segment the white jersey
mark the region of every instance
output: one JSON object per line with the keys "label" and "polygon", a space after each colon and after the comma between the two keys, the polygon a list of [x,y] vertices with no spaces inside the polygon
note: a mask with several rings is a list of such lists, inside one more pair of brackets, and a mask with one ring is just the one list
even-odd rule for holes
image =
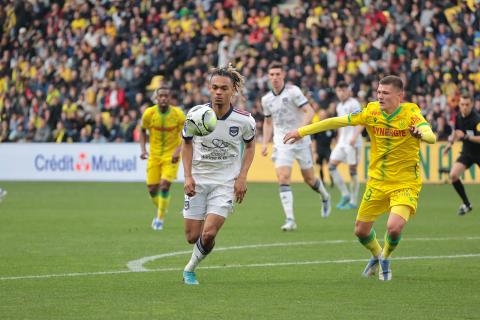
{"label": "white jersey", "polygon": [[[344,102],[339,102],[336,108],[337,116],[341,117],[342,116],[347,115],[351,113],[360,112],[362,108],[359,102],[354,98],[350,97]],[[348,126],[339,128],[339,136],[338,145],[349,145],[351,140],[354,135],[357,126]],[[361,146],[361,136],[359,135],[356,142],[356,146]]]}
{"label": "white jersey", "polygon": [[182,134],[185,140],[193,139],[192,175],[197,183],[223,183],[231,181],[237,177],[240,172],[243,156],[242,158],[243,143],[252,141],[255,137],[255,119],[247,112],[231,107],[230,111],[222,118],[217,120],[216,128],[213,132],[206,136],[194,136],[184,128]]}
{"label": "white jersey", "polygon": [[[298,86],[287,84],[277,96],[273,91],[271,91],[262,97],[261,103],[265,117],[271,117],[273,125],[273,141],[275,146],[283,145],[283,137],[289,132],[297,129],[303,125],[305,114],[301,108],[309,102]],[[295,144],[298,144],[310,145],[310,136],[306,136]]]}

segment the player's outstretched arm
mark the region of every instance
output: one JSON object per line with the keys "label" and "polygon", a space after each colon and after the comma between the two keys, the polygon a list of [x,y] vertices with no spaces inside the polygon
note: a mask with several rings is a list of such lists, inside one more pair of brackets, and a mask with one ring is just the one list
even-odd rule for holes
{"label": "player's outstretched arm", "polygon": [[273,127],[272,118],[267,116],[264,120],[263,127],[263,134],[262,147],[261,152],[262,156],[266,156],[268,153],[268,144],[270,141],[272,137],[273,131]]}
{"label": "player's outstretched arm", "polygon": [[140,138],[139,140],[141,149],[141,153],[140,157],[143,161],[144,160],[148,158],[148,153],[146,149],[147,134],[145,129],[142,128],[140,131]]}
{"label": "player's outstretched arm", "polygon": [[284,144],[289,144],[294,143],[307,135],[309,135],[320,132],[337,129],[341,127],[348,126],[349,124],[348,115],[344,115],[346,116],[329,118],[306,126],[300,127],[299,129],[290,132],[286,134],[283,140]]}
{"label": "player's outstretched arm", "polygon": [[418,139],[420,139],[425,142],[431,144],[437,143],[436,142],[436,136],[429,125],[421,125],[417,127],[413,126],[409,128],[411,135]]}
{"label": "player's outstretched arm", "polygon": [[240,172],[235,182],[234,187],[235,198],[237,203],[241,203],[242,202],[247,190],[247,175],[250,167],[253,161],[255,153],[255,139],[245,144],[245,146],[242,164]]}
{"label": "player's outstretched arm", "polygon": [[191,197],[195,195],[195,180],[193,179],[192,172],[193,147],[193,140],[185,140],[182,146],[182,159],[184,171],[184,176],[185,180],[184,185],[184,190],[185,194]]}

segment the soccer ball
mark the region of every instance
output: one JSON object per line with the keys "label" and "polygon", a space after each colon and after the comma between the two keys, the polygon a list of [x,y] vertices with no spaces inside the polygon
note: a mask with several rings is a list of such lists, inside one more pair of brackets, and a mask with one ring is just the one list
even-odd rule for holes
{"label": "soccer ball", "polygon": [[206,105],[194,106],[187,114],[186,119],[186,125],[190,132],[198,136],[205,136],[211,133],[215,130],[217,121],[216,115],[214,111],[210,106]]}

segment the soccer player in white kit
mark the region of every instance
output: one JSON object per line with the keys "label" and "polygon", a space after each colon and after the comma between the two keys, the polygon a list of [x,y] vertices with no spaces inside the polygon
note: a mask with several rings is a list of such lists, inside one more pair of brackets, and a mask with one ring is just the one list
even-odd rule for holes
{"label": "soccer player in white kit", "polygon": [[184,141],[182,153],[185,180],[184,185],[185,199],[183,213],[186,239],[190,244],[194,244],[191,258],[185,267],[183,274],[183,279],[186,284],[193,285],[198,284],[194,268],[213,250],[216,235],[233,209],[234,201],[241,203],[247,191],[247,174],[253,160],[255,151],[255,119],[247,112],[236,109],[230,104],[233,95],[241,91],[244,79],[234,68],[230,66],[219,68],[213,70],[210,77],[209,89],[211,97],[210,105],[217,115],[217,124],[215,130],[207,136],[193,136],[185,125],[183,133]]}
{"label": "soccer player in white kit", "polygon": [[[339,128],[337,134],[337,142],[330,156],[329,165],[330,174],[335,184],[340,191],[342,196],[340,201],[336,207],[340,209],[351,209],[357,207],[357,201],[359,190],[359,183],[357,173],[357,167],[360,157],[362,142],[361,133],[364,127],[360,126],[351,126]],[[351,97],[351,92],[346,82],[339,82],[336,87],[336,94],[339,100],[336,108],[337,116],[340,117],[351,113],[360,112],[362,108],[359,102],[355,98]],[[349,165],[349,171],[351,179],[350,184],[350,191],[336,167],[342,162]]]}
{"label": "soccer player in white kit", "polygon": [[268,74],[272,90],[263,97],[261,101],[265,118],[263,126],[264,133],[263,138],[262,153],[265,157],[268,153],[267,147],[273,133],[273,144],[272,159],[275,164],[277,178],[280,187],[279,192],[282,205],[286,218],[285,224],[281,226],[282,230],[287,231],[296,230],[296,225],[293,208],[293,195],[291,187],[291,170],[295,159],[299,163],[304,181],[315,191],[321,194],[322,202],[322,217],[328,217],[330,213],[330,197],[320,179],[316,177],[313,168],[313,160],[310,137],[305,137],[295,144],[287,145],[283,143],[283,138],[286,133],[299,127],[311,123],[314,112],[307,99],[303,94],[298,86],[285,84],[285,72],[282,64],[278,62],[272,62],[269,67]]}

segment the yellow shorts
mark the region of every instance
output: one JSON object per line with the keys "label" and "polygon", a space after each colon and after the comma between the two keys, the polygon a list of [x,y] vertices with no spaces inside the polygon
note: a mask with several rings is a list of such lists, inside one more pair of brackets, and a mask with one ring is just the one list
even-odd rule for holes
{"label": "yellow shorts", "polygon": [[367,184],[357,216],[357,221],[370,222],[374,221],[382,214],[391,211],[392,207],[399,206],[406,206],[410,208],[410,213],[400,211],[395,213],[401,216],[407,221],[409,220],[410,216],[414,215],[416,211],[418,198],[421,187],[421,183],[402,184],[398,183],[386,183],[378,180],[370,179]]}
{"label": "yellow shorts", "polygon": [[171,182],[176,179],[180,161],[172,164],[171,157],[168,158],[149,158],[147,165],[147,185],[152,185],[159,184],[161,180],[165,180]]}

